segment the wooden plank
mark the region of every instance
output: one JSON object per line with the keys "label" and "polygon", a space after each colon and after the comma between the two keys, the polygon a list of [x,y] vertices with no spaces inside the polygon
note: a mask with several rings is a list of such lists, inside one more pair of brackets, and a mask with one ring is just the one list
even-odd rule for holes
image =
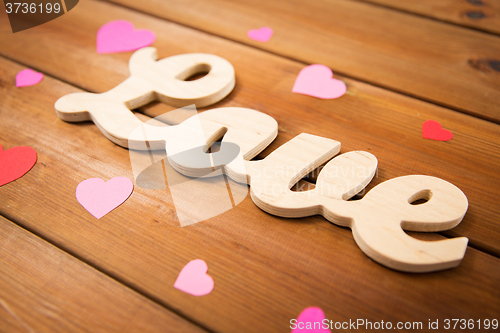
{"label": "wooden plank", "polygon": [[175,332],[205,332],[205,331],[115,281],[4,218],[0,216],[0,331],[6,332],[165,332],[166,327]]}
{"label": "wooden plank", "polygon": [[444,0],[439,1],[427,0],[416,1],[406,0],[360,0],[362,1],[369,2],[386,6],[397,9],[406,11],[449,22],[497,34],[500,34],[500,18],[498,14],[500,11],[500,3],[495,0]]}
{"label": "wooden plank", "polygon": [[[372,321],[416,321],[427,322],[428,318],[444,319],[453,317],[482,319],[495,317],[500,309],[498,282],[500,274],[500,260],[471,248],[467,252],[464,261],[458,268],[433,274],[421,275],[406,274],[390,270],[371,261],[355,245],[349,230],[333,226],[320,217],[295,220],[276,218],[262,212],[248,198],[234,209],[207,221],[185,228],[179,228],[172,202],[165,191],[136,188],[130,199],[106,217],[96,220],[81,207],[74,198],[74,189],[81,180],[93,177],[108,179],[117,176],[131,176],[128,151],[109,142],[93,124],[68,124],[58,119],[51,107],[56,97],[78,90],[47,76],[42,83],[29,89],[16,89],[11,82],[4,85],[4,95],[10,98],[2,105],[2,140],[6,148],[29,143],[39,152],[39,159],[35,168],[22,178],[2,187],[0,213],[15,217],[22,224],[102,270],[165,304],[213,331],[228,332],[288,332],[290,319],[295,318],[302,309],[311,305],[321,306],[330,320],[345,321],[351,318],[362,318]],[[172,286],[181,268],[189,261],[196,258],[204,259],[215,282],[215,289],[210,295],[198,298],[183,293]],[[8,82],[21,67],[0,59],[2,82]]]}
{"label": "wooden plank", "polygon": [[[213,53],[228,59],[236,69],[237,82],[235,91],[215,106],[236,106],[253,108],[268,113],[278,121],[281,134],[266,154],[301,132],[311,133],[340,141],[345,151],[354,150],[367,150],[379,158],[379,171],[371,186],[391,178],[411,174],[428,174],[450,181],[464,191],[469,200],[470,207],[465,219],[459,226],[447,232],[448,236],[469,236],[472,245],[500,256],[500,227],[497,222],[500,212],[500,207],[496,203],[500,181],[491,165],[500,165],[499,145],[500,127],[496,125],[356,81],[340,77],[348,86],[347,95],[339,99],[327,101],[290,93],[294,80],[303,65],[215,37],[100,2],[82,2],[76,12],[33,30],[15,34],[5,34],[1,41],[0,53],[89,91],[102,92],[109,90],[129,77],[128,64],[130,53],[123,54],[101,55],[95,53],[95,33],[101,25],[112,19],[129,19],[139,27],[145,27],[157,32],[168,31],[169,36],[158,40],[154,45],[159,49],[159,59],[171,55],[195,52]],[[435,119],[454,133],[455,139],[446,143],[421,139],[421,125],[428,119]],[[149,116],[156,116],[174,108],[159,104],[148,110]],[[262,65],[259,75],[255,75],[255,63]],[[108,16],[98,17],[93,12],[106,12]],[[178,43],[187,39],[191,44]]]}
{"label": "wooden plank", "polygon": [[[78,182],[93,177],[108,179],[118,176],[132,177],[128,151],[108,141],[92,123],[70,124],[57,118],[52,105],[60,96],[80,90],[48,76],[37,86],[16,90],[12,80],[22,67],[0,58],[3,104],[0,110],[2,142],[5,148],[30,144],[40,153],[37,165],[24,177],[0,189],[0,213],[16,217],[16,221],[110,275],[114,276],[213,331],[228,332],[289,332],[291,319],[307,306],[320,306],[331,320],[338,322],[360,317],[371,321],[423,321],[450,318],[492,318],[500,312],[498,281],[500,270],[499,259],[469,247],[461,266],[444,272],[423,275],[399,273],[378,265],[363,255],[354,243],[350,230],[333,226],[322,218],[316,217],[292,220],[273,217],[259,210],[249,198],[226,213],[189,227],[179,227],[172,201],[165,190],[146,190],[137,186],[129,200],[109,215],[97,221],[76,202],[74,192]],[[160,51],[160,58],[172,54],[201,51],[222,55],[236,67],[237,89],[217,106],[245,106],[265,111],[277,119],[281,127],[278,139],[262,156],[303,131],[343,141],[345,151],[356,149],[371,151],[382,162],[376,183],[396,176],[418,172],[445,178],[463,189],[471,201],[471,211],[462,224],[482,227],[485,219],[492,249],[497,245],[494,222],[499,215],[495,208],[496,174],[489,165],[498,162],[496,147],[499,126],[345,78],[349,91],[344,98],[333,101],[323,101],[289,93],[301,64],[195,31],[103,4],[82,2],[77,15],[68,14],[29,33],[6,41],[0,51],[36,68],[64,79],[92,87],[93,91],[105,91],[129,76],[126,67],[129,54],[99,56],[94,53],[94,32],[106,21],[119,18],[132,20],[137,26],[170,33],[168,38],[159,38],[155,45]],[[183,293],[172,287],[180,270],[189,260],[203,258],[216,284],[212,294],[198,298]],[[429,116],[446,124],[457,136],[443,148],[443,143],[419,139],[421,122]],[[478,154],[474,161],[463,154],[471,148],[491,156]],[[267,64],[262,73],[255,74],[255,63]],[[192,45],[181,44],[177,40],[190,40]]]}
{"label": "wooden plank", "polygon": [[[112,0],[117,3],[243,43],[255,46],[308,64],[319,63],[332,68],[334,72],[413,96],[500,123],[500,74],[498,66],[500,59],[500,37],[360,2],[340,0],[308,1],[288,1],[285,7],[281,1],[258,0],[254,1],[217,1],[154,0],[150,1]],[[266,25],[274,29],[274,35],[268,43],[256,42],[247,38],[247,31]]]}

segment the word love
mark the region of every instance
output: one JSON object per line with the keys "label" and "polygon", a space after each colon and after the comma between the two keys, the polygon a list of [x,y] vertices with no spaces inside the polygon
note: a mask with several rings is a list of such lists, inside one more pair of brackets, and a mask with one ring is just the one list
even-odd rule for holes
{"label": "word love", "polygon": [[[355,151],[336,156],[340,150],[340,142],[328,138],[302,133],[280,147],[262,160],[251,161],[277,137],[278,124],[271,116],[252,109],[233,107],[213,109],[193,116],[178,125],[163,127],[154,126],[143,123],[132,114],[130,109],[144,105],[157,98],[172,105],[192,102],[202,105],[211,105],[228,94],[234,85],[234,72],[228,62],[216,56],[203,54],[191,54],[175,56],[155,62],[154,49],[148,48],[135,51],[130,61],[131,77],[111,91],[101,94],[79,93],[66,95],[57,101],[55,107],[59,116],[68,121],[92,120],[109,139],[120,145],[135,149],[147,149],[146,141],[152,149],[165,149],[170,164],[177,172],[190,177],[204,177],[216,170],[237,182],[249,184],[252,201],[260,208],[273,215],[292,218],[321,215],[334,224],[351,228],[356,242],[365,254],[381,264],[394,269],[411,272],[429,272],[458,266],[464,255],[469,239],[463,237],[432,242],[421,241],[407,235],[403,230],[435,232],[449,229],[461,222],[468,208],[467,198],[460,189],[448,182],[431,176],[415,175],[399,177],[381,183],[368,192],[362,199],[353,201],[348,200],[365,188],[376,174],[377,158],[368,152]],[[295,192],[290,189],[308,173],[325,164],[312,191]],[[211,144],[221,138],[220,150],[210,154],[210,163],[199,163],[201,154],[205,154]],[[187,77],[208,68],[210,73],[196,81],[182,81]],[[427,201],[421,204],[413,204],[419,201]]]}

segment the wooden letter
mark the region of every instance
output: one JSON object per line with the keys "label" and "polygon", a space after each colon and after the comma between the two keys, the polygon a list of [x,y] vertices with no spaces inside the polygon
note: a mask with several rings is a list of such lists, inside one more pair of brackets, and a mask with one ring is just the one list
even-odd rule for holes
{"label": "wooden letter", "polygon": [[[219,101],[231,92],[235,84],[234,68],[228,61],[215,55],[196,53],[173,56],[157,61],[156,48],[149,47],[138,50],[131,56],[129,64],[131,76],[116,87],[107,92],[99,94],[85,93],[75,93],[61,97],[55,104],[56,112],[61,119],[71,122],[76,122],[92,120],[107,138],[121,146],[136,149],[142,149],[141,139],[134,140],[129,135],[143,123],[134,116],[130,110],[147,104],[155,100],[159,100],[173,106],[184,106],[195,103],[197,107],[210,105]],[[146,126],[152,149],[163,149],[165,144],[162,131],[154,126]],[[195,73],[209,71],[206,76],[194,81],[183,81]]]}

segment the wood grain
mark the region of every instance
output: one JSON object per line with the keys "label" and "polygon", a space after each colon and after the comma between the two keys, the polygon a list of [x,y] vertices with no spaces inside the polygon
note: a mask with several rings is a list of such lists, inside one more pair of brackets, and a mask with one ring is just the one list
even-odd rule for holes
{"label": "wood grain", "polygon": [[172,332],[206,332],[201,329],[115,281],[4,218],[0,217],[0,313],[0,331],[6,332],[165,332],[166,327]]}
{"label": "wood grain", "polygon": [[428,0],[415,1],[409,0],[356,0],[382,5],[393,8],[406,11],[449,22],[497,34],[500,34],[500,3],[495,0],[442,0],[438,1]]}
{"label": "wood grain", "polygon": [[[32,31],[4,35],[0,42],[0,53],[91,92],[102,92],[111,89],[129,77],[128,64],[131,53],[107,55],[100,55],[95,53],[95,34],[101,25],[113,19],[129,19],[139,28],[147,28],[157,32],[168,31],[168,37],[158,39],[154,45],[158,50],[160,59],[177,54],[196,52],[216,54],[230,61],[236,69],[236,88],[228,97],[212,107],[233,106],[251,108],[268,114],[278,121],[280,134],[275,142],[264,152],[264,156],[298,134],[304,132],[340,141],[344,151],[365,150],[377,156],[379,163],[378,173],[367,189],[385,180],[411,174],[423,174],[439,177],[459,187],[468,197],[470,207],[463,222],[445,235],[454,237],[461,236],[469,237],[471,245],[500,256],[500,227],[497,222],[500,212],[500,206],[496,205],[500,180],[492,165],[500,165],[500,126],[426,103],[347,78],[338,77],[346,82],[348,88],[347,95],[335,100],[321,100],[291,93],[294,81],[303,64],[292,61],[193,30],[101,2],[85,1],[79,4],[79,9]],[[421,126],[428,118],[438,121],[454,133],[454,139],[446,143],[422,139]],[[159,104],[146,111],[151,116],[156,116],[174,108]],[[254,64],[261,64],[260,71],[256,73]],[[93,15],[97,13],[107,13],[103,16]],[[189,44],[178,43],[185,39]]]}
{"label": "wood grain", "polygon": [[[491,35],[361,2],[340,0],[311,1],[303,0],[292,1],[283,6],[281,1],[258,0],[254,1],[229,1],[221,0],[211,1],[157,0],[142,2],[131,0],[111,0],[123,5],[268,51],[309,64],[318,63],[332,68],[334,72],[413,96],[500,123],[500,73],[497,68],[500,57],[500,37]],[[268,26],[273,28],[274,34],[270,41],[265,43],[250,40],[247,36],[247,30]]]}
{"label": "wood grain", "polygon": [[[52,105],[60,96],[80,90],[46,76],[42,83],[28,89],[16,89],[11,80],[22,67],[3,59],[0,63],[4,100],[0,115],[2,119],[2,140],[5,148],[25,144],[33,146],[40,155],[37,164],[25,177],[2,187],[0,194],[0,214],[15,218],[17,222],[108,274],[212,331],[223,332],[290,332],[290,319],[295,318],[306,306],[320,306],[330,320],[345,321],[351,318],[364,318],[371,321],[426,321],[430,318],[444,319],[453,317],[492,318],[500,311],[498,283],[500,274],[500,260],[470,247],[460,267],[438,273],[421,275],[395,272],[371,261],[355,245],[349,230],[333,226],[323,218],[315,217],[293,220],[273,217],[261,211],[248,198],[233,209],[206,221],[182,229],[178,223],[172,201],[167,190],[149,190],[136,187],[132,195],[122,206],[98,221],[78,204],[74,197],[74,190],[80,181],[93,177],[108,179],[118,176],[131,176],[128,151],[108,141],[92,123],[76,124],[66,123],[57,118]],[[215,283],[215,290],[207,296],[195,298],[172,287],[181,268],[188,262],[197,258],[205,259]],[[299,131],[304,121],[285,123],[289,130]],[[323,132],[337,129],[327,128]]]}
{"label": "wood grain", "polygon": [[[471,207],[463,223],[453,231],[466,235],[492,252],[498,248],[498,178],[491,165],[498,165],[498,125],[474,118],[343,77],[348,87],[348,93],[339,100],[325,101],[290,93],[295,78],[302,64],[170,23],[101,3],[83,1],[71,12],[30,32],[1,35],[0,53],[48,74],[38,86],[15,89],[13,78],[23,67],[11,61],[0,58],[1,100],[1,137],[4,148],[29,144],[37,150],[40,159],[33,169],[22,178],[0,188],[0,212],[106,273],[212,331],[223,332],[290,332],[289,321],[307,306],[321,306],[328,319],[338,322],[361,317],[371,321],[423,321],[450,318],[493,318],[500,312],[499,259],[469,247],[460,267],[437,273],[425,274],[399,273],[376,264],[357,248],[348,229],[334,226],[321,217],[294,219],[276,218],[261,211],[248,198],[227,212],[203,222],[180,228],[169,190],[150,190],[138,187],[127,202],[100,220],[96,220],[75,201],[74,190],[80,181],[93,177],[108,179],[118,176],[132,177],[128,151],[108,141],[93,123],[71,124],[59,120],[54,109],[55,100],[66,94],[81,91],[101,92],[109,90],[129,76],[127,65],[130,54],[95,55],[95,31],[111,19],[129,19],[139,27],[163,33],[155,44],[161,58],[170,55],[197,51],[221,55],[234,65],[236,72],[236,89],[217,106],[250,107],[267,113],[278,121],[280,133],[277,139],[261,158],[302,131],[342,141],[344,151],[365,150],[377,156],[380,163],[374,184],[390,178],[414,173],[435,175],[452,182],[466,192]],[[197,298],[172,288],[178,273],[187,262],[197,258],[205,259],[216,287],[211,294]],[[429,118],[436,119],[456,135],[452,141],[445,143],[421,139],[421,124]],[[423,237],[429,240],[445,239],[432,233]],[[145,111],[152,115],[161,110],[156,107]]]}

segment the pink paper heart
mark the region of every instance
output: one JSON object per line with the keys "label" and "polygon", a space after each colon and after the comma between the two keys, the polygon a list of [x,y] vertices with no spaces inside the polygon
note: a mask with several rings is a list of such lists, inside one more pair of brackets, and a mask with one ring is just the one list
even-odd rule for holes
{"label": "pink paper heart", "polygon": [[273,34],[273,30],[271,28],[267,27],[262,27],[258,29],[249,30],[246,35],[251,39],[257,41],[264,42],[268,42],[271,38]]}
{"label": "pink paper heart", "polygon": [[23,87],[35,85],[39,83],[43,80],[44,75],[31,69],[24,69],[17,73],[16,78],[16,87]]}
{"label": "pink paper heart", "polygon": [[454,134],[450,131],[442,128],[441,124],[439,122],[432,120],[427,120],[422,126],[422,134],[423,138],[435,140],[440,141],[447,141],[452,139]]}
{"label": "pink paper heart", "polygon": [[117,20],[106,23],[98,30],[96,44],[98,53],[101,54],[134,51],[144,47],[152,45],[156,39],[156,35],[152,31],[145,29],[134,30],[134,26],[131,22],[124,20]]}
{"label": "pink paper heart", "polygon": [[308,307],[301,312],[297,318],[295,323],[293,324],[291,333],[306,332],[312,333],[315,332],[332,332],[329,328],[323,324],[323,320],[326,319],[324,313],[321,308],[315,307]]}
{"label": "pink paper heart", "polygon": [[214,286],[214,282],[211,276],[207,275],[208,267],[204,260],[200,259],[190,261],[188,264],[186,264],[179,274],[174,284],[174,287],[182,291],[195,296],[203,296],[209,294],[213,290]]}
{"label": "pink paper heart", "polygon": [[123,177],[115,177],[105,183],[101,178],[92,178],[81,182],[76,189],[76,197],[79,203],[90,213],[95,217],[99,219],[126,201],[131,194],[134,186],[130,179]]}
{"label": "pink paper heart", "polygon": [[302,69],[296,79],[292,92],[311,96],[323,99],[332,99],[337,98],[345,94],[347,89],[345,83],[332,77],[333,73],[329,67],[319,64],[313,64]]}

